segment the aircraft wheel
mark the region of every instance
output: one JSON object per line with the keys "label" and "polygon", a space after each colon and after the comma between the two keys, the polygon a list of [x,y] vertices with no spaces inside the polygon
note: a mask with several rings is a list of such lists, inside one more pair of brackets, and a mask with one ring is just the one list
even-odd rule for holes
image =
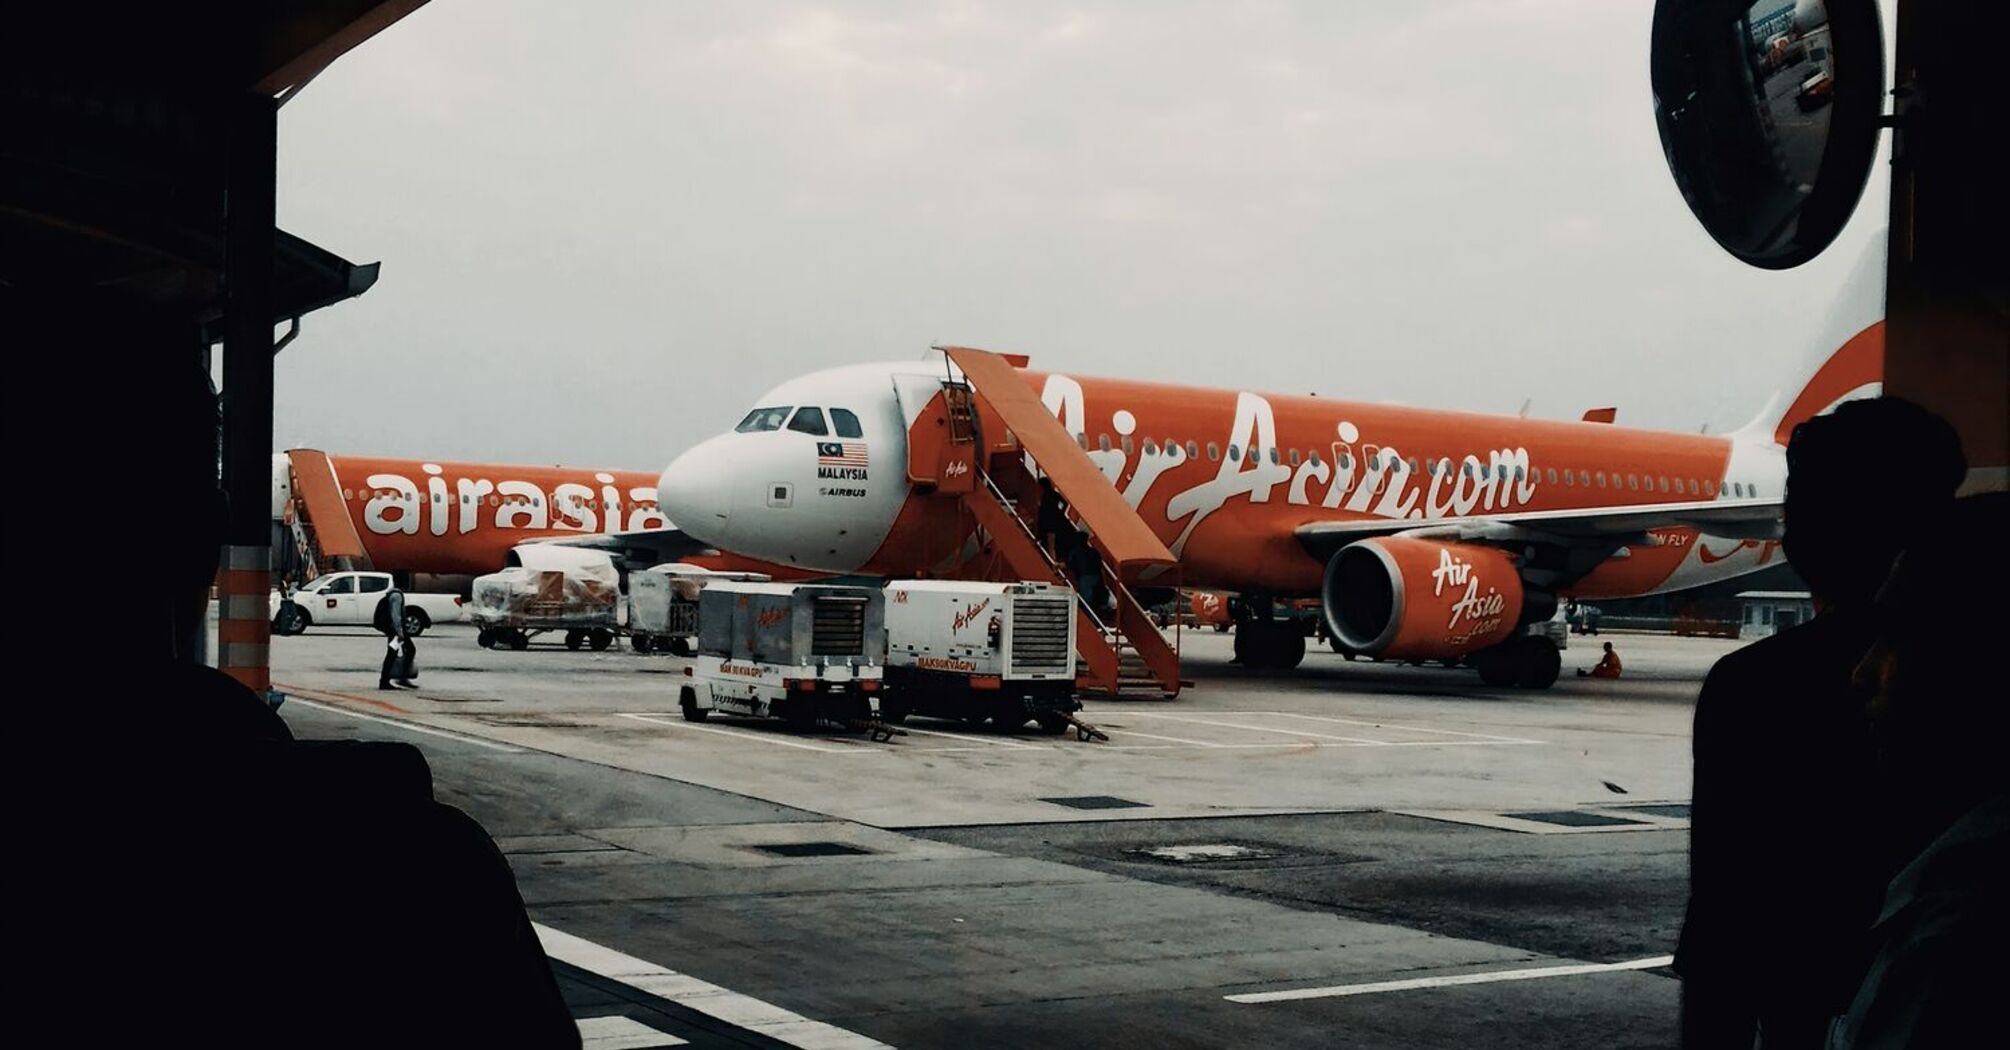
{"label": "aircraft wheel", "polygon": [[489,628],[479,628],[477,636],[477,643],[479,647],[486,649],[494,648],[496,643],[496,632]]}
{"label": "aircraft wheel", "polygon": [[611,646],[615,638],[613,632],[603,629],[595,629],[587,633],[587,638],[591,648],[595,651],[604,651]]}
{"label": "aircraft wheel", "polygon": [[1546,638],[1530,636],[1526,638],[1516,647],[1515,662],[1517,669],[1515,684],[1523,688],[1546,689],[1553,685],[1559,676],[1561,667],[1561,655],[1554,643]]}
{"label": "aircraft wheel", "polygon": [[688,686],[681,688],[679,701],[680,710],[684,719],[691,722],[700,722],[705,721],[710,712],[698,707],[694,688]]}
{"label": "aircraft wheel", "polygon": [[1513,653],[1505,647],[1497,646],[1472,655],[1468,659],[1478,672],[1483,683],[1492,687],[1511,687],[1516,684],[1518,667]]}
{"label": "aircraft wheel", "polygon": [[521,629],[513,628],[508,631],[505,641],[509,648],[514,651],[525,651],[529,645],[529,636]]}
{"label": "aircraft wheel", "polygon": [[566,631],[564,639],[564,644],[567,649],[575,651],[581,649],[585,642],[585,632],[575,629]]}
{"label": "aircraft wheel", "polygon": [[683,657],[688,657],[694,654],[690,640],[684,637],[674,637],[668,643],[668,649],[671,654]]}
{"label": "aircraft wheel", "polygon": [[652,648],[652,639],[646,634],[635,634],[630,636],[631,648],[638,653],[649,653]]}

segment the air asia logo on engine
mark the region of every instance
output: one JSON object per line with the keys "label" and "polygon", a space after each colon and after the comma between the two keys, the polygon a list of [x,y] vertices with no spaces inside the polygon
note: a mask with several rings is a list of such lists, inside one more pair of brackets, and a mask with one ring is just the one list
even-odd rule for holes
{"label": "air asia logo on engine", "polygon": [[956,614],[952,621],[952,632],[959,632],[971,623],[988,607],[990,599],[988,598],[980,602],[970,604],[962,611]]}
{"label": "air asia logo on engine", "polygon": [[867,481],[868,451],[865,442],[846,441],[842,442],[817,442],[817,477],[822,479]]}
{"label": "air asia logo on engine", "polygon": [[1432,571],[1434,596],[1443,596],[1449,586],[1456,594],[1460,587],[1464,592],[1451,605],[1447,631],[1459,629],[1462,619],[1466,625],[1465,630],[1456,635],[1454,640],[1461,640],[1498,629],[1506,598],[1496,589],[1489,587],[1484,597],[1480,593],[1481,580],[1470,562],[1453,556],[1450,550],[1440,548],[1439,565]]}

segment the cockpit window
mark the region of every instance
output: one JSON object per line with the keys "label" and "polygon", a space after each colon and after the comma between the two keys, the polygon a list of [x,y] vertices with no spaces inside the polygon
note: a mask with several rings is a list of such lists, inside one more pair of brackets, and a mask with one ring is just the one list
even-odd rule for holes
{"label": "cockpit window", "polygon": [[814,407],[803,407],[798,410],[788,425],[790,430],[817,436],[828,436],[828,431],[822,409]]}
{"label": "cockpit window", "polygon": [[757,408],[750,412],[734,430],[743,433],[773,431],[781,428],[791,412],[790,406]]}
{"label": "cockpit window", "polygon": [[849,410],[834,407],[830,412],[831,421],[837,436],[845,438],[862,438],[862,429],[857,416]]}

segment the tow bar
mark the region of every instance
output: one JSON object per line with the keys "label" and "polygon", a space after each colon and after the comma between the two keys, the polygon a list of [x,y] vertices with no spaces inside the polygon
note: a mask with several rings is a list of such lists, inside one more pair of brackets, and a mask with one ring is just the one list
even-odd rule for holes
{"label": "tow bar", "polygon": [[906,731],[876,718],[869,720],[853,720],[843,723],[849,730],[866,732],[871,742],[890,742],[894,736],[907,736]]}
{"label": "tow bar", "polygon": [[1110,738],[1103,731],[1091,724],[1081,719],[1075,714],[1071,712],[1062,712],[1063,717],[1075,728],[1079,740],[1083,742],[1099,741],[1108,742]]}

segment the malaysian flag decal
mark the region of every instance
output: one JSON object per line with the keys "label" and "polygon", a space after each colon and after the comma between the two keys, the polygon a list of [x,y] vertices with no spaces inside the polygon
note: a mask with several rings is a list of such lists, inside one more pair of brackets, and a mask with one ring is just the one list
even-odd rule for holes
{"label": "malaysian flag decal", "polygon": [[817,462],[819,466],[846,467],[866,467],[868,463],[867,446],[862,442],[818,442],[817,447]]}

